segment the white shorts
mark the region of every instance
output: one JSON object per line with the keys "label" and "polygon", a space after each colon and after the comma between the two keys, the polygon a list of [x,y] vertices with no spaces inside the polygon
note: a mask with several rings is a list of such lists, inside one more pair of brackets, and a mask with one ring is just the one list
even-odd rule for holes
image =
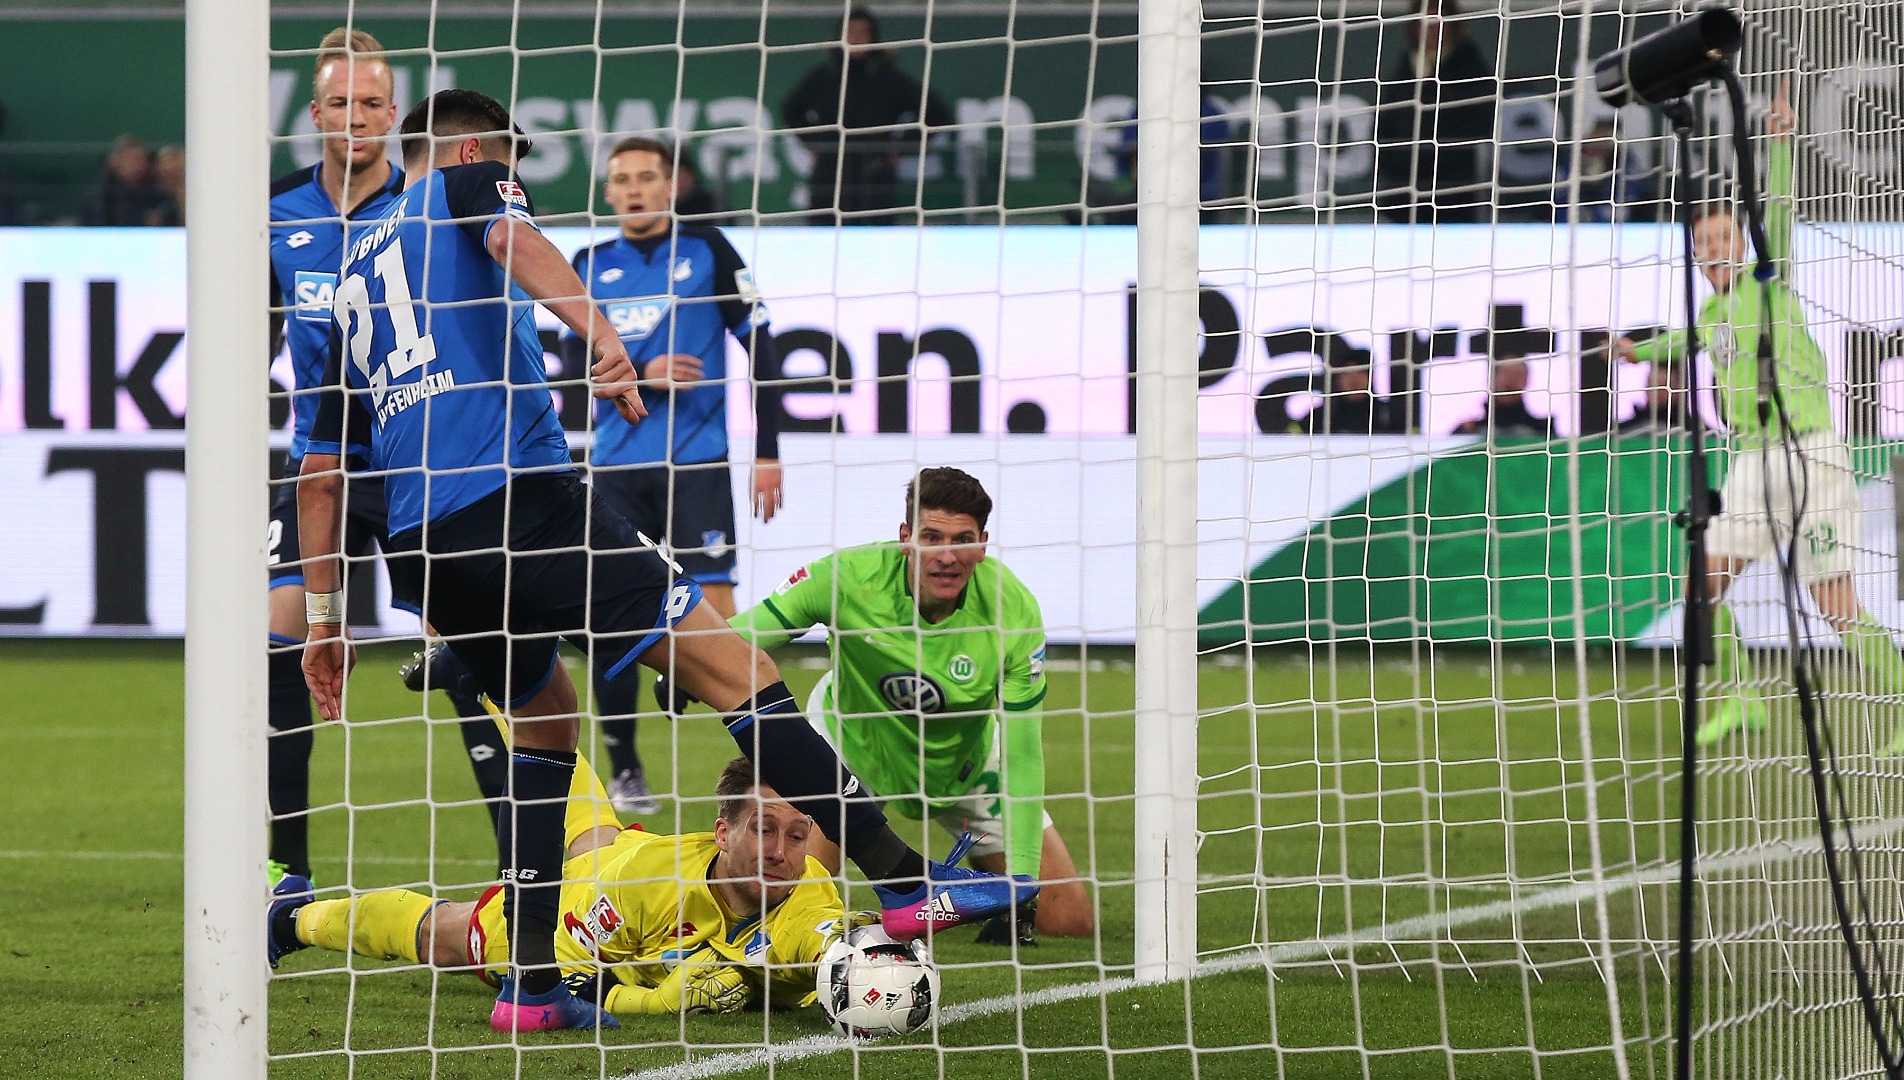
{"label": "white shorts", "polygon": [[[933,797],[931,819],[954,839],[968,830],[974,835],[974,843],[967,854],[973,858],[1005,854],[1006,848],[1002,815],[1003,803],[1001,793],[981,784],[953,798]],[[808,699],[805,714],[810,725],[840,754],[840,749],[824,717],[831,715],[830,698],[832,675],[830,670],[815,686]],[[1000,765],[998,747],[995,741],[980,776],[998,777]],[[909,798],[892,804],[891,808],[914,818],[921,803]],[[1054,822],[1047,812],[1042,815],[1044,828],[1050,829]]]}
{"label": "white shorts", "polygon": [[[1861,503],[1852,461],[1844,441],[1834,432],[1815,432],[1799,437],[1800,461],[1790,462],[1780,445],[1735,447],[1721,491],[1721,513],[1710,522],[1709,553],[1713,556],[1749,562],[1772,558],[1788,539],[1793,510],[1802,503],[1797,566],[1801,579],[1811,584],[1851,573],[1854,548],[1860,540]],[[1771,512],[1767,516],[1768,479]]]}

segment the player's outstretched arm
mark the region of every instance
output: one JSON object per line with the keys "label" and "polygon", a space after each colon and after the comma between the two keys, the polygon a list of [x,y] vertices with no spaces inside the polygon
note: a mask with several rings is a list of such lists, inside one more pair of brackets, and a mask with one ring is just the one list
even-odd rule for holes
{"label": "player's outstretched arm", "polygon": [[632,424],[648,415],[636,387],[638,379],[625,347],[608,320],[587,295],[587,289],[567,258],[533,226],[506,215],[497,217],[487,233],[485,245],[490,255],[507,270],[512,280],[531,297],[544,305],[577,336],[590,344],[599,359],[591,368],[593,395],[613,401],[621,415]]}
{"label": "player's outstretched arm", "polygon": [[351,659],[342,621],[341,572],[337,556],[341,546],[341,501],[344,484],[342,457],[337,455],[309,451],[303,458],[298,486],[299,542],[306,561],[304,571],[309,636],[303,662],[305,676],[320,713],[327,720],[340,719],[344,679]]}
{"label": "player's outstretched arm", "polygon": [[[730,1013],[745,1008],[753,997],[753,987],[742,970],[710,948],[703,946],[681,960],[658,985],[652,988],[619,983],[610,986],[601,999],[602,1007],[613,1013],[623,1015],[661,1015],[687,1013]],[[572,980],[569,987],[579,996],[592,998],[594,991],[585,979],[579,984]]]}

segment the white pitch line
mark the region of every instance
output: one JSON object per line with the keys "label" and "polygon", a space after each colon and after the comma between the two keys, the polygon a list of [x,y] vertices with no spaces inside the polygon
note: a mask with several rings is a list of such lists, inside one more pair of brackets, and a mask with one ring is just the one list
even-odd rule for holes
{"label": "white pitch line", "polygon": [[[1317,960],[1368,946],[1443,939],[1425,936],[1512,915],[1579,904],[1593,897],[1595,889],[1591,883],[1576,883],[1542,890],[1519,899],[1498,901],[1412,917],[1374,927],[1306,941],[1288,942],[1197,964],[1192,979],[1278,964]],[[818,1034],[759,1049],[717,1054],[698,1060],[625,1074],[615,1080],[701,1080],[846,1050],[857,1044],[834,1034]],[[948,1006],[939,1012],[939,1028],[991,1015],[1136,989],[1134,978],[1119,976],[1086,983],[1066,984],[1019,995],[1002,995]],[[1721,874],[1758,865],[1791,862],[1821,853],[1820,840],[1771,841],[1740,852],[1699,861],[1700,875]],[[1603,888],[1609,893],[1677,880],[1677,862],[1641,869],[1607,879]],[[1858,840],[1866,843],[1904,832],[1904,818],[1893,818],[1857,831]]]}

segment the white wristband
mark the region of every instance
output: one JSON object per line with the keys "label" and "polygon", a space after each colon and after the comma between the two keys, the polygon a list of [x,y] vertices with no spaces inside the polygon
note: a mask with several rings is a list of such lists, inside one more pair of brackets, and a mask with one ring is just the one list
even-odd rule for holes
{"label": "white wristband", "polygon": [[311,625],[340,625],[344,620],[342,590],[325,593],[305,593],[306,622]]}

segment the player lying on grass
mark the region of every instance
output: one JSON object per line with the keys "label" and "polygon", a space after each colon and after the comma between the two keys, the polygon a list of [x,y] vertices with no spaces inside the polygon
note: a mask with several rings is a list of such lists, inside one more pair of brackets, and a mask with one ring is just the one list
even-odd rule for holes
{"label": "player lying on grass", "polygon": [[[1698,330],[1710,357],[1732,452],[1721,495],[1721,513],[1711,521],[1709,582],[1716,656],[1714,705],[1695,738],[1708,746],[1739,730],[1763,728],[1769,719],[1762,688],[1745,679],[1743,644],[1725,597],[1737,574],[1791,541],[1792,519],[1797,514],[1797,570],[1826,619],[1872,683],[1867,692],[1892,697],[1904,692],[1904,664],[1887,628],[1867,614],[1854,590],[1852,552],[1859,538],[1860,504],[1850,451],[1833,426],[1827,359],[1806,328],[1802,301],[1789,283],[1795,114],[1782,86],[1768,117],[1766,204],[1768,241],[1779,275],[1764,292],[1746,271],[1747,246],[1731,204],[1710,204],[1698,212],[1694,255],[1713,291],[1699,310]],[[1769,302],[1776,377],[1791,429],[1783,432],[1778,413],[1760,416],[1758,354],[1763,303]],[[1655,364],[1682,360],[1688,338],[1682,329],[1637,344],[1623,337],[1616,345],[1623,358]],[[1794,440],[1803,463],[1787,468],[1781,436]],[[1898,732],[1886,752],[1904,752],[1904,731]]]}
{"label": "player lying on grass", "polygon": [[[720,812],[713,832],[673,836],[623,829],[587,759],[578,760],[567,808],[568,853],[561,893],[564,932],[557,937],[557,955],[570,988],[619,1015],[735,1011],[752,1003],[794,1006],[813,1002],[815,964],[844,924],[841,899],[826,868],[807,851],[818,834],[814,822],[757,780],[752,764],[742,756],[725,765],[715,788]],[[283,955],[309,946],[469,971],[494,986],[508,970],[508,938],[497,885],[475,901],[449,902],[404,889],[379,890],[347,898],[311,901],[307,883],[287,878],[269,912],[269,956],[274,966]],[[877,923],[877,912],[856,917]]]}
{"label": "player lying on grass", "polygon": [[[1042,738],[1045,639],[1039,603],[1006,565],[985,555],[992,501],[978,480],[955,468],[927,468],[908,484],[898,540],[847,548],[798,569],[769,597],[732,621],[743,636],[771,652],[819,623],[830,630],[831,669],[811,693],[806,714],[851,770],[893,810],[917,820],[927,814],[952,835],[973,834],[972,865],[988,872],[1035,876],[1044,883],[1036,910],[1035,929],[1056,936],[1088,935],[1095,928],[1092,904],[1066,846],[1043,808],[1045,777]],[[979,940],[1007,943],[1012,935],[1009,913],[985,927]],[[837,871],[840,853],[820,838],[815,855]],[[1019,927],[1020,940],[1030,941],[1029,927]]]}

